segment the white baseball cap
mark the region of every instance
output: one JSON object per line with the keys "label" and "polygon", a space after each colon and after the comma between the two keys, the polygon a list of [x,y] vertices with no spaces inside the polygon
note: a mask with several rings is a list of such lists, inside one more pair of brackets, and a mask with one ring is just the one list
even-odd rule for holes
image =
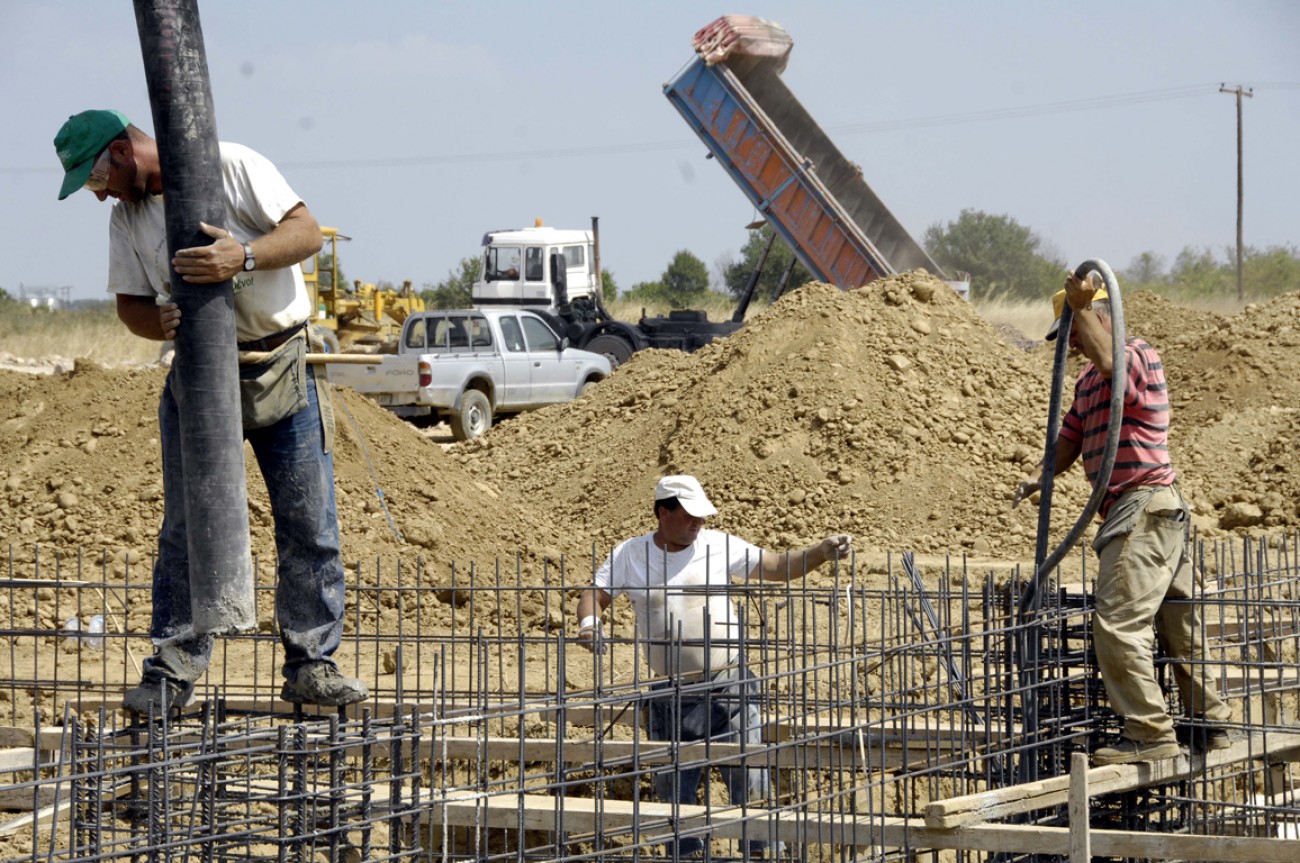
{"label": "white baseball cap", "polygon": [[717,510],[707,497],[698,480],[691,475],[673,475],[662,478],[655,487],[655,501],[676,498],[689,515],[700,518],[715,515]]}

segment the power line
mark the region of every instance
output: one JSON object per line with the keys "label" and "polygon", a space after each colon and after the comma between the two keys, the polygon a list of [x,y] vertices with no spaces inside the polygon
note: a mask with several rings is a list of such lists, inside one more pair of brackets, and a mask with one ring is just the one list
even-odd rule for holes
{"label": "power line", "polygon": [[[1021,106],[905,119],[835,125],[826,127],[827,134],[844,136],[1017,119],[1044,115],[1096,110],[1197,97],[1216,92],[1220,82],[1210,83]],[[591,146],[395,157],[381,157],[335,160],[287,161],[278,162],[283,169],[308,170],[434,166],[633,154],[695,148],[700,145],[697,139],[618,143]],[[16,175],[57,173],[58,168],[0,167],[0,174]],[[1255,89],[1300,89],[1300,82],[1273,82],[1255,85]]]}
{"label": "power line", "polygon": [[1219,84],[1187,85],[1182,87],[1055,102],[1035,105],[907,119],[855,124],[838,127],[834,130],[841,133],[886,131],[1021,118],[1025,117],[1118,107],[1161,101],[1170,101],[1212,94]]}
{"label": "power line", "polygon": [[[1037,105],[872,123],[836,125],[825,129],[830,135],[848,135],[1021,118],[1040,115],[1099,109],[1196,97],[1214,93],[1219,82],[1188,86],[1047,103]],[[604,145],[581,148],[562,148],[501,153],[472,153],[436,156],[286,163],[285,168],[303,169],[345,167],[349,168],[457,164],[538,159],[664,151],[698,147],[698,140],[679,139],[668,141]]]}

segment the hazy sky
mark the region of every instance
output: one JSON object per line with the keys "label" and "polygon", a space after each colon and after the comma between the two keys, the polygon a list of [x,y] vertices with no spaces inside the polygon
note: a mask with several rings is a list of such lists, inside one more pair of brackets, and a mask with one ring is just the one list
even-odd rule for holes
{"label": "hazy sky", "polygon": [[[275,161],[318,219],[355,238],[339,254],[351,279],[435,282],[477,249],[485,230],[545,224],[581,228],[600,215],[603,261],[623,288],[657,277],[677,250],[689,249],[710,265],[738,251],[755,213],[662,94],[662,85],[690,60],[692,33],[726,11],[770,17],[786,27],[795,43],[784,80],[914,236],[971,208],[1008,215],[1032,229],[1071,263],[1098,256],[1119,269],[1144,250],[1172,258],[1187,244],[1223,252],[1235,238],[1236,134],[1234,98],[1218,92],[1220,81],[1256,88],[1245,104],[1246,243],[1258,246],[1300,243],[1300,2],[1109,2],[751,2],[731,9],[697,2],[295,2],[200,2],[219,136],[257,149]],[[7,120],[0,132],[0,287],[71,285],[75,297],[101,296],[106,279],[108,206],[84,192],[56,201],[61,174],[51,140],[67,116],[89,107],[116,107],[153,132],[132,3],[0,0],[0,105]]]}

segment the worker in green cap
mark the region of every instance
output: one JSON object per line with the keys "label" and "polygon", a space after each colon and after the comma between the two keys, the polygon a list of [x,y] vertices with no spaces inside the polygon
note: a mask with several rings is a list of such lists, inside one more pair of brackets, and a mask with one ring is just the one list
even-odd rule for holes
{"label": "worker in green cap", "polygon": [[[284,652],[282,698],[290,702],[337,706],[364,700],[369,692],[362,682],[342,675],[332,657],[341,640],[344,614],[344,581],[335,498],[328,397],[305,362],[310,301],[299,263],[317,253],[323,241],[316,219],[271,162],[246,146],[219,144],[225,211],[225,226],[200,225],[213,243],[168,254],[162,176],[157,142],[116,110],[87,110],[68,118],[53,142],[65,172],[58,198],[63,199],[83,188],[101,200],[116,199],[109,221],[109,292],[115,295],[118,316],[132,333],[151,340],[170,340],[184,323],[170,296],[171,270],[190,284],[213,284],[233,280],[243,425],[266,483],[274,520],[278,565],[275,609]],[[170,374],[161,395],[159,417],[164,487],[164,515],[154,572],[151,635],[157,651],[145,662],[141,683],[126,693],[123,705],[136,713],[161,712],[190,703],[196,681],[208,667],[213,636],[196,634],[192,623],[182,454],[177,403]]]}

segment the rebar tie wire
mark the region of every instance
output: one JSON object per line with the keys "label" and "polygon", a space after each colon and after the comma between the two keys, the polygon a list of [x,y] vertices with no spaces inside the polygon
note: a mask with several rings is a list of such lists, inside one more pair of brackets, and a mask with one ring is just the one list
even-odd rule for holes
{"label": "rebar tie wire", "polygon": [[384,493],[379,483],[363,436],[355,419],[341,398],[338,403],[342,408],[348,419],[357,437],[375,490],[389,527],[394,535],[401,544],[405,544],[404,537],[395,525],[387,507]]}

